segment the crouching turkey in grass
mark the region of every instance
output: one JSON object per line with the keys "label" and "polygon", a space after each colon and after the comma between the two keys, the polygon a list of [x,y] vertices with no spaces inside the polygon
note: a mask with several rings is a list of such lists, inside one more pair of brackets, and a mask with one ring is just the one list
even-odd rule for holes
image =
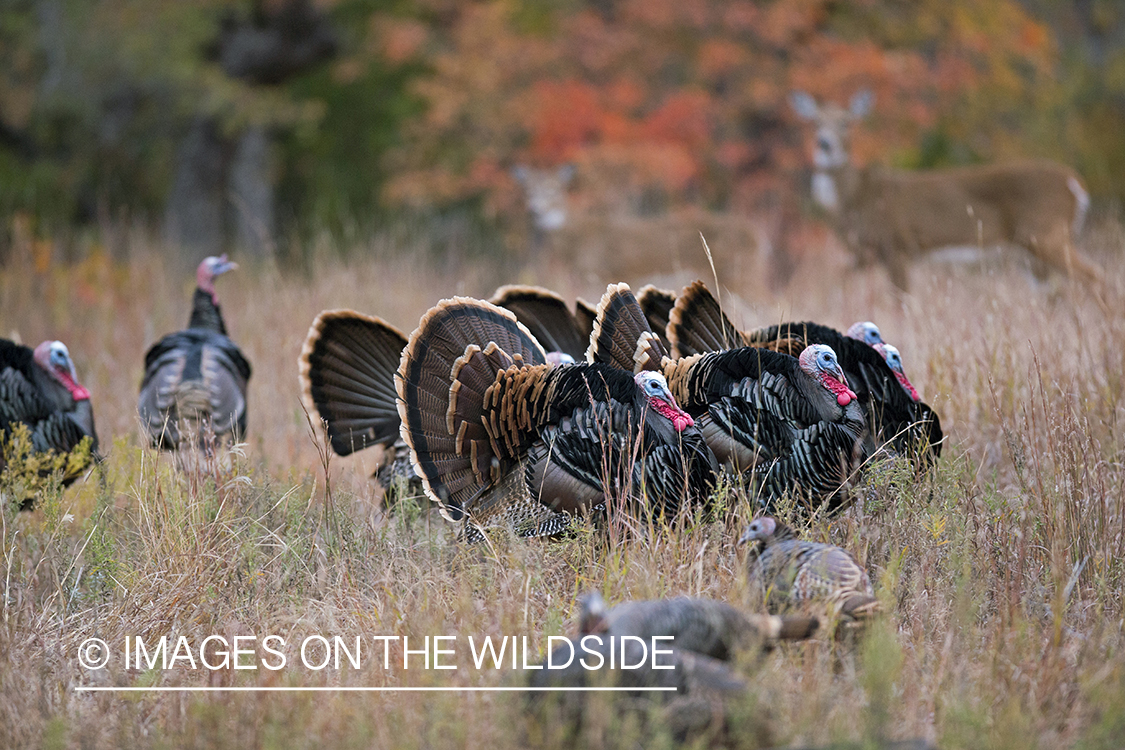
{"label": "crouching turkey in grass", "polygon": [[[658,687],[675,688],[674,692],[629,691],[621,709],[638,713],[642,721],[655,717],[656,726],[645,728],[655,733],[663,728],[678,744],[707,736],[709,746],[724,746],[733,740],[725,701],[745,699],[746,683],[729,665],[739,653],[764,651],[782,640],[798,640],[810,637],[820,624],[815,618],[745,614],[719,600],[683,597],[661,600],[624,602],[608,610],[600,595],[592,591],[580,597],[579,635],[560,644],[540,670],[531,673],[530,685],[537,688],[579,688],[597,685],[627,688]],[[539,695],[532,703],[542,729],[549,707],[555,708],[562,730],[574,735],[581,729],[588,697],[581,693],[566,693],[550,699]],[[760,746],[768,745],[770,736],[767,718],[758,714],[752,723]],[[597,665],[602,657],[601,669],[589,670],[582,664]],[[654,645],[662,651],[657,657],[647,651]],[[610,650],[616,658],[611,663]]]}
{"label": "crouching turkey in grass", "polygon": [[[19,501],[21,510],[32,510],[39,488],[39,479],[50,474],[58,463],[64,487],[76,480],[97,457],[98,442],[89,392],[77,382],[76,369],[66,346],[61,341],[45,341],[34,349],[0,338],[0,476],[9,471],[27,470],[31,476],[24,476]],[[21,447],[16,434],[21,428],[26,429],[28,443]]]}
{"label": "crouching turkey in grass", "polygon": [[896,455],[911,456],[920,468],[928,466],[940,456],[942,440],[940,421],[931,408],[920,400],[917,392],[907,379],[897,350],[885,343],[877,326],[869,321],[855,323],[845,334],[825,325],[809,322],[787,323],[751,331],[739,331],[723,313],[718,302],[702,282],[696,281],[683,290],[670,317],[668,336],[673,345],[673,355],[683,357],[698,353],[744,346],[767,346],[784,350],[816,344],[832,347],[847,379],[865,413],[867,428],[864,438],[865,452],[869,456],[884,447]]}
{"label": "crouching turkey in grass", "polygon": [[197,287],[193,295],[191,315],[187,329],[166,335],[150,348],[145,356],[145,372],[140,389],[138,408],[144,429],[154,447],[170,450],[178,450],[196,445],[210,453],[218,439],[229,436],[236,441],[245,438],[247,421],[246,387],[251,374],[251,366],[227,333],[214,283],[216,277],[238,267],[225,256],[205,258],[197,268]]}
{"label": "crouching turkey in grass", "polygon": [[375,476],[384,491],[384,503],[389,503],[401,496],[422,496],[421,480],[414,474],[408,448],[401,436],[395,377],[407,340],[404,334],[381,319],[349,310],[323,311],[311,325],[299,359],[299,375],[304,403],[312,416],[324,425],[330,447],[337,455],[345,456],[378,445],[384,452]]}
{"label": "crouching turkey in grass", "polygon": [[827,502],[829,512],[841,507],[847,499],[847,490],[863,459],[861,439],[865,428],[864,416],[830,347],[807,346],[797,358],[778,352],[750,347],[700,354],[676,360],[667,357],[626,284],[613,286],[601,303],[588,356],[590,361],[607,363],[631,371],[659,370],[665,375],[674,397],[696,421],[707,444],[722,465],[751,483],[767,507],[786,494],[795,495],[814,507]]}
{"label": "crouching turkey in grass", "polygon": [[565,531],[574,517],[603,509],[611,498],[635,499],[656,513],[672,514],[683,504],[707,497],[714,481],[714,460],[689,418],[676,404],[663,377],[653,372],[634,376],[611,367],[582,364],[549,366],[544,349],[512,313],[482,300],[455,298],[443,301],[426,313],[403,353],[397,383],[402,434],[427,493],[450,522],[466,522],[465,535],[475,539],[483,527],[504,526],[522,536],[549,536]]}
{"label": "crouching turkey in grass", "polygon": [[768,606],[774,611],[785,606],[827,604],[831,612],[846,621],[859,621],[867,618],[880,609],[867,573],[849,552],[837,546],[797,539],[792,529],[771,517],[764,516],[753,519],[739,540],[739,544],[752,543],[748,564],[750,586],[764,596]]}

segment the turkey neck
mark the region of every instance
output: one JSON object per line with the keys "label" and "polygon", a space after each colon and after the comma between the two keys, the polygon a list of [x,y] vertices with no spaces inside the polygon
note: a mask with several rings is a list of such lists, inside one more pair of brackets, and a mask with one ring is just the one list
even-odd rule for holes
{"label": "turkey neck", "polygon": [[804,370],[800,370],[798,377],[794,378],[794,386],[805,395],[814,408],[818,416],[825,421],[838,422],[844,419],[855,419],[858,413],[858,406],[852,406],[858,403],[858,399],[854,399],[846,406],[840,406],[837,401],[837,396],[824,385]]}
{"label": "turkey neck", "polygon": [[219,307],[211,294],[202,289],[197,287],[194,293],[189,328],[215,331],[225,336],[227,332]]}
{"label": "turkey neck", "polygon": [[49,373],[36,363],[30,361],[28,372],[41,397],[49,404],[51,409],[64,412],[74,409],[77,403],[69,390]]}

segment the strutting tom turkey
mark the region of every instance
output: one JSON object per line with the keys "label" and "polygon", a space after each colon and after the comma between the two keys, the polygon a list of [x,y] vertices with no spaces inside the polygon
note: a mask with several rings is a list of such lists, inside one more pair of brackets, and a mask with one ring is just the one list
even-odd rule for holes
{"label": "strutting tom turkey", "polygon": [[349,310],[333,310],[319,314],[310,328],[299,359],[299,378],[306,409],[324,424],[330,446],[337,455],[346,456],[367,448],[381,446],[385,453],[375,476],[385,491],[402,484],[409,495],[422,494],[421,481],[414,473],[406,443],[401,437],[395,377],[408,338],[399,330],[382,319]]}
{"label": "strutting tom turkey", "polygon": [[724,314],[718,302],[702,282],[696,281],[683,290],[671,315],[668,331],[674,355],[683,357],[702,352],[745,346],[768,346],[785,350],[815,344],[831,346],[849,383],[864,410],[867,424],[864,440],[866,455],[873,455],[880,449],[912,457],[920,467],[928,466],[940,455],[942,440],[940,421],[930,407],[921,401],[905,376],[897,350],[879,348],[884,345],[878,326],[870,322],[859,322],[850,327],[846,335],[828,326],[810,322],[785,323],[752,331],[739,331]]}
{"label": "strutting tom turkey", "polygon": [[238,267],[224,256],[205,258],[197,268],[197,287],[193,295],[191,313],[187,329],[166,335],[150,348],[145,356],[145,373],[141,384],[138,407],[144,429],[154,447],[175,451],[193,445],[210,450],[217,439],[229,436],[237,441],[245,438],[247,421],[246,390],[252,367],[228,335],[213,282],[216,277]]}
{"label": "strutting tom turkey", "polygon": [[798,357],[751,346],[672,359],[667,356],[626,284],[616,286],[611,300],[599,308],[600,316],[587,360],[607,363],[630,371],[659,370],[666,376],[673,395],[696,421],[706,441],[720,463],[751,484],[760,501],[768,506],[787,492],[814,506],[827,502],[829,511],[839,509],[847,498],[847,489],[863,461],[861,438],[865,427],[863,414],[830,346],[807,346]]}
{"label": "strutting tom turkey", "polygon": [[466,532],[498,524],[525,536],[553,535],[566,529],[575,516],[604,509],[609,498],[644,500],[649,510],[672,514],[684,502],[708,496],[714,480],[714,460],[689,418],[678,406],[661,374],[647,373],[636,376],[608,366],[580,364],[551,366],[542,347],[512,313],[482,300],[460,297],[443,301],[426,313],[404,351],[397,379],[402,435],[427,492],[451,522],[468,521]]}

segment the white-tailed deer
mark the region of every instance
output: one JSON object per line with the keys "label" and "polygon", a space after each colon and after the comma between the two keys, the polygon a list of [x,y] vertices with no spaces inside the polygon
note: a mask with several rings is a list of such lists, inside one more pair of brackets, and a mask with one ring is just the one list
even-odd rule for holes
{"label": "white-tailed deer", "polygon": [[674,286],[699,277],[711,278],[711,267],[699,235],[707,240],[721,282],[732,283],[755,271],[760,263],[757,252],[759,228],[754,219],[732,212],[716,212],[693,206],[678,206],[659,212],[638,212],[632,204],[626,177],[611,169],[611,177],[594,168],[583,169],[581,194],[571,195],[568,188],[577,171],[571,165],[542,169],[519,165],[513,168],[513,175],[521,185],[532,229],[531,258],[548,273],[566,272],[580,282],[601,286],[610,281],[626,280],[639,286],[642,281],[655,281]]}
{"label": "white-tailed deer", "polygon": [[531,252],[533,257],[537,257],[542,251],[550,234],[561,228],[567,223],[568,213],[567,190],[575,174],[574,165],[566,164],[553,168],[536,168],[521,164],[512,168],[512,174],[522,187],[532,229]]}
{"label": "white-tailed deer", "polygon": [[813,160],[812,194],[815,201],[832,215],[837,233],[861,265],[875,260],[886,267],[895,286],[905,291],[908,285],[908,262],[931,250],[953,246],[1019,245],[1031,253],[1033,273],[1042,280],[1051,268],[1096,284],[1102,278],[1099,269],[1075,251],[1071,235],[1079,230],[1090,200],[1074,169],[1049,160],[1030,160],[1010,163],[915,172],[872,166],[860,169],[853,164],[848,148],[849,127],[868,113],[874,100],[871,92],[864,90],[854,94],[847,109],[828,103],[819,105],[808,93],[792,92],[790,102],[797,115],[816,126]]}

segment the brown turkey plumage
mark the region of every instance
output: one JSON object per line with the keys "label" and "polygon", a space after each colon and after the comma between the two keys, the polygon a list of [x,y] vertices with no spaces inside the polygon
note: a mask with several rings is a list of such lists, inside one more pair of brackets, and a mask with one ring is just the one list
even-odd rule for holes
{"label": "brown turkey plumage", "polygon": [[634,376],[611,367],[584,364],[549,366],[544,349],[512,313],[482,300],[460,297],[443,301],[426,313],[403,353],[397,383],[402,434],[427,493],[453,523],[468,520],[467,532],[497,524],[527,536],[553,535],[567,529],[573,517],[604,509],[610,496],[644,500],[644,506],[659,514],[672,514],[685,502],[708,496],[714,477],[714,461],[688,416],[679,409],[662,376],[652,372]]}
{"label": "brown turkey plumage", "polygon": [[724,661],[731,661],[737,652],[753,647],[769,646],[780,640],[802,640],[812,636],[820,625],[815,617],[766,615],[745,613],[720,600],[692,597],[678,597],[655,600],[624,602],[608,609],[599,593],[593,591],[580,596],[579,630],[582,635],[593,633],[608,636],[628,635],[648,640],[655,636],[672,636],[674,648],[701,654]]}
{"label": "brown turkey plumage", "polygon": [[561,364],[582,360],[588,345],[589,331],[581,321],[570,311],[562,297],[552,291],[540,287],[509,285],[498,288],[489,301],[499,307],[510,310],[526,327],[547,352],[549,361],[556,355],[552,363]]}
{"label": "brown turkey plumage", "polygon": [[660,339],[666,351],[671,351],[670,343],[665,336],[670,314],[676,303],[676,295],[673,291],[661,289],[650,284],[641,288],[636,295],[642,310],[652,329]]}
{"label": "brown turkey plumage", "polygon": [[849,552],[837,546],[797,539],[791,528],[768,516],[761,516],[753,520],[739,539],[739,544],[752,543],[748,567],[750,586],[761,592],[772,609],[789,604],[826,603],[835,612],[849,619],[861,619],[878,610],[879,606],[866,571]]}
{"label": "brown turkey plumage", "polygon": [[[724,745],[733,739],[726,701],[744,695],[748,683],[729,664],[738,652],[767,647],[779,641],[809,638],[819,625],[815,618],[747,615],[720,601],[686,597],[621,603],[608,610],[598,592],[589,592],[579,597],[579,624],[577,636],[557,646],[541,669],[531,673],[530,685],[539,688],[610,686],[621,688],[660,687],[675,689],[669,692],[627,691],[630,701],[622,707],[646,715],[657,705],[656,719],[679,742],[709,737],[709,746]],[[588,698],[572,693],[562,697],[563,717],[572,731],[580,726]],[[769,736],[768,723],[760,716],[759,741]],[[657,659],[647,651],[655,645],[662,652]],[[615,649],[616,661],[610,659],[610,648]],[[566,664],[561,670],[545,667]],[[636,666],[630,669],[621,668],[622,663]]]}

